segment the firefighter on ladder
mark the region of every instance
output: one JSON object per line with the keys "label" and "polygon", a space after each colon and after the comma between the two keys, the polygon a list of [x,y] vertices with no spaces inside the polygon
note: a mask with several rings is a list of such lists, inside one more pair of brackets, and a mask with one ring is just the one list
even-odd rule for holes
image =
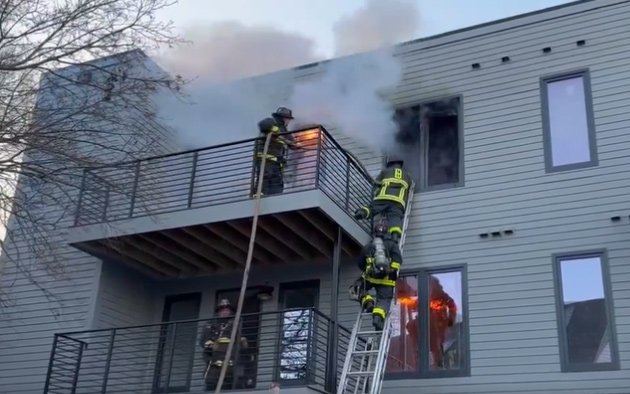
{"label": "firefighter on ladder", "polygon": [[375,221],[379,221],[381,217],[385,217],[389,226],[388,232],[392,237],[394,241],[398,243],[402,234],[403,221],[409,193],[409,189],[412,183],[412,179],[403,168],[404,161],[400,158],[395,156],[389,156],[387,162],[386,166],[375,179],[375,183],[377,187],[370,207],[362,207],[356,211],[354,217],[357,219],[368,219],[372,216]]}
{"label": "firefighter on ladder", "polygon": [[[214,319],[205,326],[202,333],[200,344],[204,350],[203,357],[206,364],[205,378],[206,390],[213,390],[218,382],[219,374],[225,358],[228,346],[234,321],[234,310],[228,299],[221,299],[215,310],[218,318]],[[235,367],[234,357],[233,355],[229,362],[226,378],[227,381],[231,381],[233,376]],[[240,342],[240,348],[246,348],[248,343],[246,338],[241,337]],[[239,353],[236,348],[232,355]]]}
{"label": "firefighter on ladder", "polygon": [[[361,303],[362,309],[372,314],[373,324],[375,330],[379,331],[383,329],[385,319],[394,295],[394,289],[402,261],[402,257],[397,243],[390,239],[387,232],[387,227],[384,223],[380,222],[374,226],[373,238],[371,242],[364,246],[359,257],[358,264],[362,272],[361,277],[350,288],[351,295]],[[370,289],[375,289],[376,299],[370,293]]]}
{"label": "firefighter on ladder", "polygon": [[[282,193],[284,188],[283,172],[287,159],[288,149],[295,149],[299,148],[299,144],[295,142],[292,135],[287,134],[287,128],[290,122],[294,118],[290,109],[285,107],[279,107],[271,116],[262,120],[258,124],[260,134],[255,146],[255,164],[254,169],[255,173],[252,192],[255,197],[257,181],[263,156],[265,156],[266,160],[263,178],[263,183],[261,192],[263,196]],[[265,139],[269,133],[273,134],[266,156],[264,154],[264,147]]]}

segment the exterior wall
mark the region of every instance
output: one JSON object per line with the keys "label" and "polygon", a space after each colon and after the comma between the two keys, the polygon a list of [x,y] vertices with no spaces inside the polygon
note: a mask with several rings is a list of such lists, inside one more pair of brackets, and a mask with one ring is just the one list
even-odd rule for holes
{"label": "exterior wall", "polygon": [[[56,255],[63,264],[54,267],[46,266],[50,258],[34,248],[30,233],[13,220],[9,223],[8,230],[12,235],[7,241],[8,254],[17,257],[18,264],[4,256],[0,256],[3,260],[0,264],[0,290],[8,303],[0,308],[0,393],[32,393],[43,390],[54,333],[91,329],[94,322],[96,327],[132,323],[136,311],[132,310],[135,295],[131,294],[124,300],[124,293],[114,297],[110,294],[102,294],[104,311],[98,320],[94,321],[95,314],[94,305],[98,293],[101,265],[99,260],[69,246],[65,240],[68,226],[72,225],[74,219],[65,206],[48,205],[34,210],[33,215],[43,214],[49,222],[59,219],[56,230],[50,231],[49,242],[54,245]],[[152,145],[154,149],[144,150],[148,154],[158,154],[173,148],[168,131],[163,129],[155,137],[161,143]],[[153,141],[137,140],[134,145],[141,150]],[[68,68],[60,71],[68,75],[78,72],[78,68]],[[102,61],[98,66],[106,66],[113,61],[111,57]],[[28,187],[23,179],[17,185],[23,191]],[[131,112],[127,114],[121,111],[117,115],[133,117],[138,115]],[[67,190],[69,198],[77,198],[72,190]],[[106,269],[102,280],[106,282],[110,277]],[[153,71],[152,61],[148,60],[146,66]],[[118,302],[118,306],[110,306],[112,302]],[[64,198],[60,198],[63,204],[67,202]],[[119,306],[126,305],[127,311]],[[42,104],[42,96],[37,101]]]}

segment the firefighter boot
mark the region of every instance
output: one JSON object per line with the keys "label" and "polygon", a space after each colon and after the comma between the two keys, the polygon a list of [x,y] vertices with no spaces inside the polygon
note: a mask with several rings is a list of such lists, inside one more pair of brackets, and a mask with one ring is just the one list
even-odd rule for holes
{"label": "firefighter boot", "polygon": [[368,313],[372,313],[375,306],[375,303],[373,297],[369,294],[367,294],[362,297],[362,303],[361,301],[362,309],[362,310]]}
{"label": "firefighter boot", "polygon": [[374,315],[373,318],[373,325],[375,329],[375,331],[382,331],[384,327],[384,319],[379,315]]}

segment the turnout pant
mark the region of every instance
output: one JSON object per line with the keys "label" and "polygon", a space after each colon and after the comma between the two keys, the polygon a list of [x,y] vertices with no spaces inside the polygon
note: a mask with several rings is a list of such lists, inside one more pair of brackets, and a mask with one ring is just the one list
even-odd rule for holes
{"label": "turnout pant", "polygon": [[387,221],[388,231],[391,234],[395,234],[402,235],[402,229],[405,211],[402,206],[398,203],[387,201],[375,201],[373,204],[373,208],[374,222],[376,223],[384,219]]}
{"label": "turnout pant", "polygon": [[[266,160],[263,178],[263,182],[261,191],[263,196],[268,195],[279,194],[283,192],[284,185],[283,176],[282,165],[274,161]],[[252,186],[252,195],[255,195],[257,191],[259,173],[261,164],[261,160],[256,160],[255,167],[254,182]]]}
{"label": "turnout pant", "polygon": [[[222,343],[220,344],[215,344],[211,351],[206,351],[202,354],[206,363],[206,368],[208,368],[208,372],[205,378],[206,389],[212,389],[216,388],[223,363],[227,351],[228,343]],[[233,371],[233,361],[230,359],[226,373],[225,386],[229,387],[232,383]]]}
{"label": "turnout pant", "polygon": [[[371,310],[373,316],[378,316],[384,319],[389,311],[389,308],[394,295],[394,286],[372,283],[365,279],[361,278],[357,280],[359,300],[363,309],[371,303],[375,306]],[[375,289],[375,297],[370,294],[370,290]]]}

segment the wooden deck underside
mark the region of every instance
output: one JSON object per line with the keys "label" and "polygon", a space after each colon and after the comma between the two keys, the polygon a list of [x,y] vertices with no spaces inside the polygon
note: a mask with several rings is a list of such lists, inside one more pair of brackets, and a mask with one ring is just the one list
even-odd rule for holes
{"label": "wooden deck underside", "polygon": [[[158,279],[202,276],[211,273],[219,273],[242,270],[245,265],[251,231],[252,222],[250,218],[198,225],[105,239],[80,243],[74,246],[92,254],[117,260]],[[330,264],[333,260],[334,242],[337,236],[337,224],[319,208],[308,209],[272,214],[259,217],[252,265],[290,264],[311,262],[325,264]],[[347,256],[356,256],[362,246],[343,232],[342,253]]]}

